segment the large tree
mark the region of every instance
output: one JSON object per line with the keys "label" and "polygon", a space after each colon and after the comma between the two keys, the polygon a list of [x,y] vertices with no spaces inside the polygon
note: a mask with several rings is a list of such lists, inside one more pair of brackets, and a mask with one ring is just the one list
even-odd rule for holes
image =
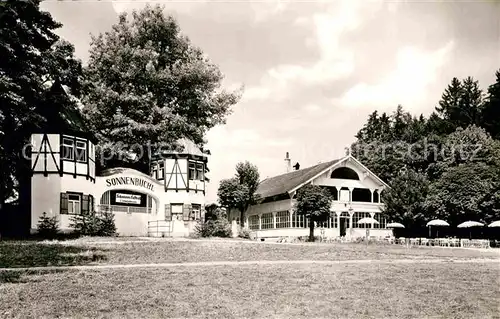
{"label": "large tree", "polygon": [[468,77],[462,81],[454,77],[451,82],[445,90],[440,101],[436,109],[441,118],[445,120],[441,125],[442,125],[447,133],[453,132],[456,128],[460,127],[465,128],[470,125],[476,125],[480,124],[483,104],[483,93],[479,86],[478,82],[471,77]]}
{"label": "large tree", "polygon": [[[132,145],[139,147],[151,146],[152,153],[158,151],[160,146],[164,149],[177,148],[176,140],[186,137],[199,146],[203,146],[205,133],[214,126],[224,123],[230,109],[239,99],[241,91],[230,92],[221,88],[223,76],[219,68],[208,59],[201,49],[193,45],[187,37],[182,35],[178,22],[171,16],[165,15],[161,6],[152,7],[148,5],[144,10],[132,12],[131,17],[124,13],[119,16],[119,22],[113,26],[111,31],[92,38],[89,61],[85,71],[87,79],[84,93],[85,113],[99,140],[100,148],[121,156],[113,158],[119,161],[127,161],[127,154],[139,152]],[[145,156],[139,158],[140,169],[147,169],[148,153],[143,149],[140,153]]]}
{"label": "large tree", "polygon": [[256,193],[259,183],[260,177],[257,166],[254,165],[247,161],[245,162],[241,162],[236,165],[236,172],[235,177],[221,181],[218,191],[219,203],[224,207],[228,209],[238,209],[240,212],[240,219],[242,224],[245,222],[245,213],[249,206],[258,203],[260,198]]}
{"label": "large tree", "polygon": [[297,198],[294,209],[297,215],[302,215],[309,219],[309,228],[310,230],[309,241],[314,242],[314,227],[315,222],[322,222],[328,219],[330,215],[330,211],[332,200],[331,194],[328,190],[317,185],[312,185],[308,184],[301,188],[297,193]]}
{"label": "large tree", "polygon": [[74,57],[74,50],[72,45],[59,39],[55,32],[62,25],[52,19],[49,13],[39,10],[40,0],[21,1],[9,0],[0,3],[0,149],[0,210],[5,199],[12,195],[16,184],[26,177],[22,174],[29,171],[22,154],[22,150],[34,128],[42,124],[45,120],[38,112],[38,106],[48,101],[50,84],[56,80],[60,83],[67,86],[72,94],[78,94],[79,85],[81,80],[81,62]]}
{"label": "large tree", "polygon": [[424,174],[409,169],[402,172],[391,181],[391,188],[384,190],[384,213],[392,222],[401,222],[408,226],[422,226],[425,220],[425,207],[424,203],[428,192],[429,182]]}
{"label": "large tree", "polygon": [[496,78],[495,83],[489,86],[487,93],[485,104],[483,110],[482,119],[483,125],[492,136],[492,137],[496,139],[500,139],[500,70],[495,72]]}
{"label": "large tree", "polygon": [[438,218],[446,220],[452,224],[456,225],[467,220],[473,220],[480,221],[484,220],[484,215],[482,209],[482,204],[485,197],[495,191],[495,181],[498,177],[498,172],[494,170],[487,164],[470,162],[446,170],[438,180],[429,187],[429,193],[426,202],[427,210],[432,213],[432,218]]}

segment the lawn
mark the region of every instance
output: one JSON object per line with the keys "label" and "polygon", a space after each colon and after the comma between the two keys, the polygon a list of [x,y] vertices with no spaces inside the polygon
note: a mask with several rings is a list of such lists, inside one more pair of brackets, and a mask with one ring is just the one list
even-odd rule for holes
{"label": "lawn", "polygon": [[[211,265],[164,268],[132,268],[53,271],[11,271],[0,284],[0,318],[281,318],[500,318],[500,266],[495,261],[486,263],[463,263],[470,259],[499,258],[498,252],[482,252],[473,250],[436,248],[408,249],[396,246],[365,246],[361,244],[318,244],[298,245],[253,243],[218,241],[174,241],[110,244],[103,241],[99,244],[82,241],[47,245],[43,248],[32,243],[0,243],[0,265],[14,267],[44,264],[43,258],[27,258],[26,252],[37,255],[37,248],[50,249],[53,264],[89,265],[215,261],[271,260],[372,260],[368,263],[316,264]],[[408,259],[411,263],[385,263],[380,261]],[[428,259],[446,261],[437,263],[425,263]]]}
{"label": "lawn", "polygon": [[121,239],[111,243],[109,241],[95,240],[90,241],[80,240],[48,244],[33,242],[0,242],[0,268],[11,267],[70,265],[165,263],[219,261],[276,260],[343,260],[366,259],[383,260],[390,259],[421,259],[444,258],[466,259],[475,258],[500,258],[499,249],[493,249],[489,252],[462,249],[434,248],[413,248],[409,249],[398,245],[387,245],[383,246],[373,245],[331,243],[333,244],[272,244],[257,242],[219,241],[196,240],[186,241],[173,241],[165,240],[156,242],[138,241],[125,242]]}

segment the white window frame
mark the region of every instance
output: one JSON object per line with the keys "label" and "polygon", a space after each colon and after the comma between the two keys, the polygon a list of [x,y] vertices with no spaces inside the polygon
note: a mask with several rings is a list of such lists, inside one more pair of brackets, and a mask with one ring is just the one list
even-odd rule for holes
{"label": "white window frame", "polygon": [[258,230],[259,228],[259,216],[257,215],[252,215],[248,217],[249,227],[249,229],[254,230]]}
{"label": "white window frame", "polygon": [[[75,146],[74,150],[75,152],[74,154],[77,162],[81,162],[86,163],[87,161],[87,142],[84,140],[75,139]],[[83,154],[83,158],[80,158],[80,152],[84,153]],[[81,144],[79,147],[79,143],[84,145],[82,146]]]}
{"label": "white window frame", "polygon": [[[173,221],[175,215],[176,220],[179,220],[179,216],[180,216],[180,220],[183,220],[184,212],[184,205],[182,204],[177,203],[175,204],[170,204],[171,206],[171,212],[172,219]],[[176,211],[177,206],[178,207],[180,208],[180,211]]]}
{"label": "white window frame", "polygon": [[274,227],[273,213],[263,213],[261,217],[261,229],[273,229]]}
{"label": "white window frame", "polygon": [[[61,158],[64,160],[68,160],[73,161],[75,158],[75,141],[73,138],[67,137],[62,137],[62,151]],[[67,155],[66,148],[70,149],[69,155],[68,153]]]}
{"label": "white window frame", "polygon": [[190,217],[194,220],[200,220],[201,218],[201,205],[199,204],[192,204],[191,213],[192,216]]}
{"label": "white window frame", "polygon": [[191,180],[196,180],[196,162],[190,161],[188,163],[188,179]]}
{"label": "white window frame", "polygon": [[164,171],[165,172],[164,168],[165,166],[163,161],[161,162],[159,162],[158,165],[157,179],[159,180],[163,180],[165,176],[165,175]]}
{"label": "white window frame", "polygon": [[204,177],[204,167],[203,163],[196,163],[195,168],[195,179],[198,180],[203,181]]}
{"label": "white window frame", "polygon": [[[68,211],[67,209],[68,214],[74,215],[78,215],[81,214],[82,203],[82,199],[81,195],[77,194],[73,194],[69,193],[68,196]],[[72,196],[75,197],[79,198],[77,199],[73,198],[72,200],[71,198]]]}

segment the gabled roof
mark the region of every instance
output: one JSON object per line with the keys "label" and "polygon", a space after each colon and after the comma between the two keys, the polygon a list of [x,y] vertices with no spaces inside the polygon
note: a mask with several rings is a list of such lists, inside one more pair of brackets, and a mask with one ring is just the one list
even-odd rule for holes
{"label": "gabled roof", "polygon": [[294,191],[318,177],[330,169],[338,165],[347,160],[351,159],[359,165],[370,174],[385,187],[389,187],[388,185],[350,154],[345,157],[306,168],[300,170],[294,171],[263,180],[259,185],[256,194],[263,198],[289,193]]}
{"label": "gabled roof", "polygon": [[282,194],[287,192],[299,185],[306,182],[310,179],[321,173],[342,160],[343,159],[337,159],[335,160],[319,164],[310,167],[294,171],[266,179],[260,183],[256,192],[261,198],[264,198]]}

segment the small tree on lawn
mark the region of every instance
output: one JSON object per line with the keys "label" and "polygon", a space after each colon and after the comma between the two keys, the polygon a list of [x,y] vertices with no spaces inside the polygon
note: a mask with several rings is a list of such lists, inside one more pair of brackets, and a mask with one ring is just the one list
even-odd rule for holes
{"label": "small tree on lawn", "polygon": [[112,236],[116,235],[116,226],[114,220],[114,214],[109,211],[105,211],[100,213],[98,217],[100,222],[99,225],[98,235],[101,236]]}
{"label": "small tree on lawn", "polygon": [[297,201],[294,208],[297,215],[302,215],[309,219],[310,231],[309,240],[314,242],[314,222],[326,221],[329,216],[332,198],[328,191],[316,185],[306,185],[297,191]]}
{"label": "small tree on lawn", "polygon": [[95,212],[91,211],[82,211],[80,214],[71,216],[70,219],[71,223],[70,226],[74,231],[80,235],[89,236],[95,236],[98,231],[100,222]]}
{"label": "small tree on lawn", "polygon": [[221,206],[229,210],[236,207],[240,212],[241,225],[243,226],[245,219],[245,214],[248,207],[257,203],[260,198],[256,193],[259,183],[259,179],[260,177],[257,166],[250,163],[247,160],[245,163],[241,162],[236,165],[236,173],[233,178],[222,180],[219,186],[218,192],[219,202]]}
{"label": "small tree on lawn", "polygon": [[56,217],[48,217],[45,211],[40,218],[37,227],[37,233],[41,238],[48,239],[54,239],[57,235],[59,232],[59,228],[58,221]]}
{"label": "small tree on lawn", "polygon": [[114,216],[112,212],[100,212],[91,211],[87,212],[82,212],[81,214],[72,216],[71,219],[71,223],[70,227],[74,229],[74,231],[80,235],[89,236],[112,236],[116,234],[116,227],[114,221]]}

